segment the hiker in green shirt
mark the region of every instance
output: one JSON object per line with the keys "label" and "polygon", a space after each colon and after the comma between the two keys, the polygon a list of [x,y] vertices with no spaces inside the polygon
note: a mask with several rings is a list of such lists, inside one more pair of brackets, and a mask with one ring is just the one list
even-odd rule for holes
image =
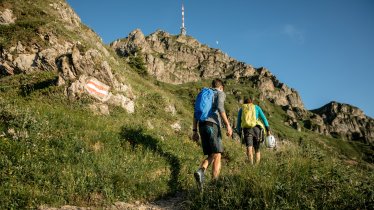
{"label": "hiker in green shirt", "polygon": [[260,162],[261,155],[260,154],[260,143],[264,137],[265,130],[268,137],[270,134],[270,129],[269,124],[261,108],[257,105],[253,104],[253,100],[250,96],[244,100],[244,103],[238,113],[237,124],[237,130],[240,135],[243,131],[243,141],[246,145],[246,150],[248,161],[253,165],[253,149],[255,150],[256,164]]}

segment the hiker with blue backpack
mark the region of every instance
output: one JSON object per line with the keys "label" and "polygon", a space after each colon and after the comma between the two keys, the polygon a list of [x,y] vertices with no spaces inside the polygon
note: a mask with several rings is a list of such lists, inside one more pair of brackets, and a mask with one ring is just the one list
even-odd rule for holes
{"label": "hiker with blue backpack", "polygon": [[221,131],[222,120],[227,129],[227,136],[232,136],[232,129],[229,122],[224,108],[224,104],[226,96],[224,92],[224,85],[223,81],[219,79],[212,80],[212,88],[205,88],[199,93],[195,102],[193,125],[193,140],[198,141],[199,139],[199,133],[201,138],[201,143],[204,155],[208,155],[203,160],[198,170],[193,174],[199,187],[201,190],[205,179],[205,171],[212,163],[212,177],[216,180],[219,176],[221,165],[221,154],[223,150]]}
{"label": "hiker with blue backpack", "polygon": [[270,129],[269,124],[261,108],[253,103],[253,98],[249,97],[244,99],[244,103],[238,113],[237,124],[237,130],[240,136],[243,134],[242,142],[246,144],[246,150],[247,156],[249,163],[253,165],[253,150],[254,148],[256,159],[256,165],[260,162],[261,155],[260,154],[260,143],[263,141],[265,132],[270,137]]}

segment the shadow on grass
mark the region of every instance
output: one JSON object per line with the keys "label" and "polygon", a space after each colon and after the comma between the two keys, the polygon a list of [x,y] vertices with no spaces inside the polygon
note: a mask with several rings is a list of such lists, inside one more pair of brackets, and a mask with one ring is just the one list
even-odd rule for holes
{"label": "shadow on grass", "polygon": [[172,194],[178,191],[181,187],[178,176],[179,177],[181,166],[179,159],[169,151],[165,151],[160,144],[158,139],[148,134],[146,134],[142,128],[134,128],[122,127],[120,135],[121,135],[121,138],[127,141],[131,144],[134,149],[136,145],[141,145],[147,149],[151,150],[167,160],[171,167],[171,176],[169,180],[168,185],[171,190]]}

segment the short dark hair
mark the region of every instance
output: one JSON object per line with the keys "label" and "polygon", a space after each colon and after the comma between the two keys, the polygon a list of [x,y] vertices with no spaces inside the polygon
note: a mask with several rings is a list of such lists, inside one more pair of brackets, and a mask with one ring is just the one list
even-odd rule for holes
{"label": "short dark hair", "polygon": [[249,96],[244,99],[244,104],[254,103],[253,102],[253,97],[251,96]]}
{"label": "short dark hair", "polygon": [[212,82],[212,87],[214,88],[218,88],[222,86],[223,88],[224,86],[224,84],[222,80],[220,79],[214,79]]}

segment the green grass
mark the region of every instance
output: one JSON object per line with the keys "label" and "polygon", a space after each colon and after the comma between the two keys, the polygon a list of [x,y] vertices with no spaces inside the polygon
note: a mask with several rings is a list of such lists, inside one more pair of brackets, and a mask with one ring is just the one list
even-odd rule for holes
{"label": "green grass", "polygon": [[[96,48],[96,43],[101,41],[99,37],[95,34],[93,30],[83,24],[78,27],[66,27],[67,23],[63,22],[60,17],[57,10],[50,6],[50,4],[59,2],[48,0],[35,0],[31,1],[15,0],[2,0],[0,3],[0,8],[8,8],[12,10],[15,17],[17,18],[14,24],[4,25],[0,25],[0,49],[6,49],[9,53],[11,47],[15,47],[19,41],[24,47],[29,43],[34,44],[42,48],[52,47],[50,43],[42,38],[44,35],[48,34],[56,37],[58,43],[64,45],[64,41],[68,41],[73,43],[80,42],[81,46],[85,46],[87,48]],[[26,48],[26,52],[30,52],[30,49]],[[10,52],[13,54],[16,52]]]}
{"label": "green grass", "polygon": [[18,1],[20,0],[12,1],[4,0],[0,2],[0,8],[9,8],[13,11],[14,15],[17,19],[14,24],[0,26],[0,46],[6,48],[16,45],[19,40],[26,43],[38,42],[40,46],[44,46],[45,43],[39,41],[41,41],[37,34],[42,27],[52,20],[52,18],[46,11],[40,8],[49,8],[49,7],[46,1],[37,1],[38,6],[33,5],[37,2],[30,3],[32,2]]}
{"label": "green grass", "polygon": [[130,67],[136,71],[139,75],[143,76],[147,76],[148,74],[145,62],[144,61],[143,55],[138,50],[137,55],[133,55],[129,56],[129,63],[128,63]]}
{"label": "green grass", "polygon": [[217,183],[209,183],[203,194],[190,193],[191,207],[194,209],[215,209],[219,208],[240,209],[347,209],[370,209],[373,205],[372,197],[373,191],[369,180],[365,180],[364,174],[357,174],[354,170],[335,163],[328,162],[330,159],[318,161],[302,158],[290,158],[284,155],[282,159],[274,159],[274,154],[264,153],[268,157],[258,166],[255,167],[243,164],[239,173],[225,173]]}
{"label": "green grass", "polygon": [[[168,180],[170,170],[166,159],[154,152],[141,146],[134,147],[125,139],[121,138],[120,131],[123,126],[127,127],[126,122],[122,122],[119,118],[110,120],[105,117],[92,116],[87,110],[75,105],[68,107],[62,106],[57,103],[49,104],[41,102],[35,102],[19,101],[23,105],[15,104],[2,110],[2,117],[7,116],[15,119],[7,120],[6,129],[13,128],[16,132],[15,137],[9,135],[1,139],[2,163],[0,168],[4,176],[2,181],[1,200],[2,207],[12,207],[16,208],[31,207],[39,204],[48,203],[58,205],[69,203],[80,205],[98,205],[107,203],[108,201],[142,199],[156,197],[168,192],[168,188],[165,184]],[[153,173],[144,173],[145,170],[159,173],[158,177]],[[26,136],[17,134],[27,132]],[[29,107],[22,111],[22,106]],[[130,117],[123,114],[120,117]],[[93,200],[92,196],[97,197]]]}
{"label": "green grass", "polygon": [[[13,85],[11,89],[4,88],[0,93],[1,103],[0,114],[1,120],[0,133],[7,134],[1,138],[1,160],[0,169],[2,174],[0,198],[1,208],[15,208],[34,207],[42,204],[61,205],[67,204],[84,205],[103,205],[119,200],[124,201],[145,200],[154,199],[179,189],[182,184],[173,185],[174,181],[180,182],[187,177],[179,177],[179,173],[186,173],[186,165],[193,166],[197,160],[192,159],[194,163],[182,164],[183,161],[191,161],[191,157],[180,157],[180,151],[190,147],[190,151],[199,152],[198,147],[181,134],[163,126],[169,124],[169,120],[175,120],[176,117],[170,116],[160,119],[160,114],[166,115],[164,107],[157,105],[165,105],[169,101],[158,91],[150,92],[139,97],[136,116],[125,113],[122,109],[111,107],[112,116],[95,116],[85,107],[92,101],[88,100],[72,102],[64,100],[63,91],[52,91],[54,86],[48,86],[31,91],[27,94],[21,94],[23,86],[36,84],[53,78],[53,74],[48,76],[44,74],[29,75],[27,81],[20,75],[4,78],[2,84]],[[151,130],[146,128],[145,118],[155,127]],[[134,143],[134,137],[141,139]],[[148,140],[155,144],[145,144]],[[11,134],[10,130],[14,130],[15,135]],[[168,160],[173,156],[173,161]],[[172,173],[174,178],[170,180]]]}
{"label": "green grass", "polygon": [[[224,137],[223,167],[220,180],[215,183],[211,182],[210,169],[207,175],[207,184],[204,193],[198,193],[193,178],[193,174],[203,157],[200,146],[189,139],[194,99],[200,88],[209,85],[210,81],[204,81],[176,86],[156,81],[152,79],[145,80],[135,72],[116,69],[116,74],[123,76],[132,87],[136,97],[136,113],[128,114],[119,107],[110,107],[111,112],[109,116],[93,115],[86,106],[94,101],[88,97],[78,101],[68,101],[63,95],[63,87],[56,87],[50,82],[57,76],[52,72],[38,73],[26,76],[20,75],[3,78],[0,83],[4,86],[13,86],[0,88],[0,135],[0,170],[2,175],[0,181],[0,208],[33,208],[43,204],[54,206],[68,205],[87,206],[105,206],[117,201],[150,201],[181,191],[186,195],[183,205],[189,209],[229,209],[233,208],[244,209],[335,209],[348,208],[369,209],[373,206],[372,169],[361,167],[365,163],[358,148],[348,143],[336,143],[341,140],[328,138],[306,131],[299,132],[285,125],[283,121],[286,117],[282,109],[266,101],[259,102],[268,116],[273,131],[279,138],[284,140],[277,150],[262,149],[262,162],[259,166],[253,167],[246,164],[244,147],[237,141]],[[256,94],[249,84],[228,81],[226,86],[227,100],[227,110],[233,121],[238,107],[237,101],[238,95]],[[175,106],[177,113],[173,115],[164,109],[170,104]],[[182,131],[174,131],[170,125],[179,121]],[[355,165],[345,162],[352,159],[360,163]],[[29,87],[26,95],[23,87]]]}

